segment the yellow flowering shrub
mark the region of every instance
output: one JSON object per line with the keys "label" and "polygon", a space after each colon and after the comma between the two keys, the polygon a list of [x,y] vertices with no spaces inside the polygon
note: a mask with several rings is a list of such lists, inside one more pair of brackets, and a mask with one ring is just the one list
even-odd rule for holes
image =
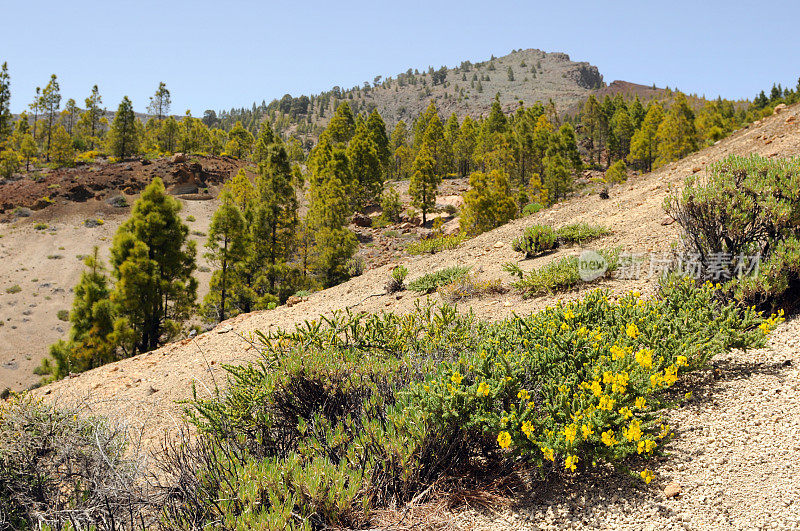
{"label": "yellow flowering shrub", "polygon": [[[413,384],[411,390],[414,401],[435,424],[458,426],[458,430],[476,437],[492,436],[502,449],[541,465],[548,461],[560,461],[568,471],[602,462],[613,463],[631,457],[647,458],[657,452],[671,432],[653,412],[673,404],[665,398],[665,391],[676,384],[683,373],[703,366],[712,355],[736,347],[755,348],[778,323],[781,317],[765,318],[752,309],[741,310],[731,305],[723,306],[714,301],[714,287],[700,286],[679,278],[665,281],[660,300],[643,300],[637,292],[612,303],[605,292],[597,290],[576,303],[561,304],[528,317],[515,317],[487,328],[476,351],[463,351],[452,363],[444,363],[424,380],[428,390]],[[451,386],[453,373],[461,377],[458,388]]]}

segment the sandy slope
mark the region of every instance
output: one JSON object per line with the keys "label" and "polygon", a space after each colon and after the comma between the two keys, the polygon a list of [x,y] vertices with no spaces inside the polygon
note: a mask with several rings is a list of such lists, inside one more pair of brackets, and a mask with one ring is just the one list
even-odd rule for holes
{"label": "sandy slope", "polygon": [[[778,331],[769,349],[719,360],[722,378],[704,383],[697,401],[671,414],[678,437],[672,442],[674,455],[657,469],[660,478],[648,488],[629,487],[625,478],[595,478],[569,490],[550,489],[538,500],[527,500],[523,507],[491,520],[464,512],[453,518],[452,525],[499,527],[547,527],[656,528],[761,527],[773,522],[788,529],[800,526],[796,519],[800,449],[796,437],[800,421],[797,343],[798,321],[793,321]],[[145,427],[146,442],[156,445],[167,429],[178,424],[182,408],[174,402],[190,397],[193,384],[201,395],[208,395],[216,384],[225,385],[222,364],[246,362],[255,352],[247,339],[253,331],[286,327],[346,307],[372,312],[386,309],[399,312],[410,309],[420,298],[413,294],[368,296],[382,293],[391,265],[371,271],[339,286],[315,294],[296,306],[239,316],[198,337],[57,382],[34,392],[52,399],[84,401],[94,412],[123,416]],[[525,226],[542,221],[556,225],[583,220],[608,225],[615,234],[593,244],[599,247],[620,246],[634,252],[665,252],[678,235],[675,225],[663,225],[662,202],[669,188],[705,165],[731,153],[786,157],[800,154],[800,119],[787,124],[787,116],[800,114],[797,105],[688,158],[612,189],[611,199],[605,201],[593,196],[573,199],[534,216],[521,219],[469,241],[456,250],[406,260],[411,278],[454,263],[471,265],[483,278],[510,278],[502,270],[502,263],[520,258],[508,244]],[[495,319],[515,313],[526,313],[553,303],[552,297],[529,300],[510,294],[470,301],[469,305],[479,317]],[[652,294],[654,280],[646,276],[638,281],[610,280],[600,285],[618,293],[633,289]],[[680,480],[686,493],[676,499],[664,500],[658,489],[672,478]],[[579,250],[573,248],[520,264],[526,269]],[[580,297],[581,289],[562,298]]]}

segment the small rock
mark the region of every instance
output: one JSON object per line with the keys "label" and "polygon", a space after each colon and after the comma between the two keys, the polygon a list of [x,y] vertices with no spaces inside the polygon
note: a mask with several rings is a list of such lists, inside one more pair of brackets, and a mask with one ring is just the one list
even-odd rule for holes
{"label": "small rock", "polygon": [[672,498],[678,496],[682,491],[682,487],[677,481],[673,481],[666,486],[664,490],[664,494],[666,498]]}
{"label": "small rock", "polygon": [[187,159],[186,155],[183,153],[175,153],[171,159],[172,164],[173,163],[184,163],[188,160]]}
{"label": "small rock", "polygon": [[219,334],[223,334],[229,332],[233,330],[232,326],[228,325],[225,326],[221,327],[217,330],[218,335]]}
{"label": "small rock", "polygon": [[495,248],[502,248],[504,246],[504,242],[500,241],[497,241],[494,245]]}
{"label": "small rock", "polygon": [[794,115],[790,115],[785,119],[785,123],[788,124],[792,123],[796,121],[796,116]]}
{"label": "small rock", "polygon": [[661,225],[664,226],[668,226],[674,223],[675,221],[675,219],[670,216],[666,216],[661,222]]}
{"label": "small rock", "polygon": [[782,103],[777,105],[776,105],[773,112],[774,114],[778,114],[787,108],[786,104]]}

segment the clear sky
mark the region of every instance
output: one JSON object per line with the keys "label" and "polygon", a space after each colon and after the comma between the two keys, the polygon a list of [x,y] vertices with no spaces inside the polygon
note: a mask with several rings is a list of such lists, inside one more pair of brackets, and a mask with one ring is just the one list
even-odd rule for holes
{"label": "clear sky", "polygon": [[0,5],[0,62],[8,61],[11,78],[12,112],[20,112],[31,102],[36,86],[45,86],[52,72],[58,75],[64,101],[73,96],[81,107],[93,84],[98,84],[106,106],[114,110],[124,94],[132,98],[136,111],[144,111],[159,81],[165,81],[172,94],[173,114],[190,109],[198,117],[206,109],[238,107],[291,94],[317,93],[333,86],[351,87],[380,75],[394,75],[407,69],[458,65],[462,60],[481,61],[522,47],[567,52],[573,60],[596,64],[608,83],[616,79],[675,87],[687,92],[731,98],[750,98],[776,81],[794,88],[800,75],[800,2],[794,1],[590,1],[393,1],[339,1],[195,0],[191,1],[111,0],[1,0]]}

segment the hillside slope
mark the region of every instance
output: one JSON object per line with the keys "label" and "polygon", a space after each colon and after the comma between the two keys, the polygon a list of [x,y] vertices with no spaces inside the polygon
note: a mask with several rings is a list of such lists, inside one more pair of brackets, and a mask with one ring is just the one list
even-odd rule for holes
{"label": "hillside slope", "polygon": [[[559,110],[563,110],[585,100],[589,94],[603,86],[603,78],[596,67],[586,62],[575,62],[565,53],[549,53],[534,49],[516,51],[504,56],[474,64],[465,62],[459,67],[447,69],[446,74],[435,80],[429,72],[418,75],[403,74],[366,92],[361,91],[356,94],[356,100],[360,106],[377,108],[388,123],[395,123],[401,119],[410,122],[425,109],[430,101],[435,102],[441,114],[446,117],[453,113],[462,118],[467,115],[475,117],[487,114],[497,94],[504,111],[515,110],[521,100],[530,105],[538,101],[545,104],[551,99]],[[413,84],[409,83],[413,76]]]}
{"label": "hillside slope", "polygon": [[[738,527],[776,523],[788,528],[800,526],[796,519],[800,472],[800,448],[794,435],[800,421],[800,378],[796,319],[780,328],[767,349],[716,361],[719,379],[703,383],[697,400],[669,415],[679,436],[670,444],[673,455],[656,470],[660,478],[648,488],[634,487],[625,477],[597,478],[594,484],[572,485],[570,493],[553,488],[544,490],[540,498],[529,500],[501,515],[504,520],[464,512],[449,524],[495,527],[574,527],[581,526],[625,528],[660,527]],[[299,322],[345,308],[370,312],[385,310],[405,312],[422,299],[411,292],[385,296],[382,289],[392,265],[388,265],[368,272],[348,282],[310,296],[308,300],[294,306],[239,316],[204,334],[49,385],[34,392],[51,400],[81,401],[90,411],[122,417],[144,428],[145,443],[156,449],[166,430],[180,427],[181,407],[176,401],[190,398],[193,385],[200,396],[209,396],[217,385],[224,386],[223,364],[247,362],[256,352],[248,339],[253,331],[292,327]],[[575,198],[467,241],[455,250],[406,260],[410,278],[456,263],[472,266],[480,277],[509,279],[501,264],[521,259],[510,247],[510,241],[532,223],[564,224],[583,220],[609,226],[614,234],[594,243],[593,247],[621,246],[632,252],[666,252],[677,237],[677,227],[666,220],[661,206],[670,186],[726,155],[756,153],[770,157],[800,156],[800,105],[745,128],[726,139],[687,158],[612,188],[609,201],[590,196]],[[498,319],[515,313],[524,314],[554,303],[555,296],[524,300],[513,293],[469,301],[462,309],[472,309],[479,318]],[[655,278],[645,276],[637,280],[609,280],[580,289],[559,298],[569,299],[581,296],[588,288],[603,287],[617,294],[636,288],[648,296],[655,291]],[[685,495],[666,501],[658,489],[672,479],[682,482]],[[568,248],[549,256],[522,262],[523,270],[580,250]]]}

